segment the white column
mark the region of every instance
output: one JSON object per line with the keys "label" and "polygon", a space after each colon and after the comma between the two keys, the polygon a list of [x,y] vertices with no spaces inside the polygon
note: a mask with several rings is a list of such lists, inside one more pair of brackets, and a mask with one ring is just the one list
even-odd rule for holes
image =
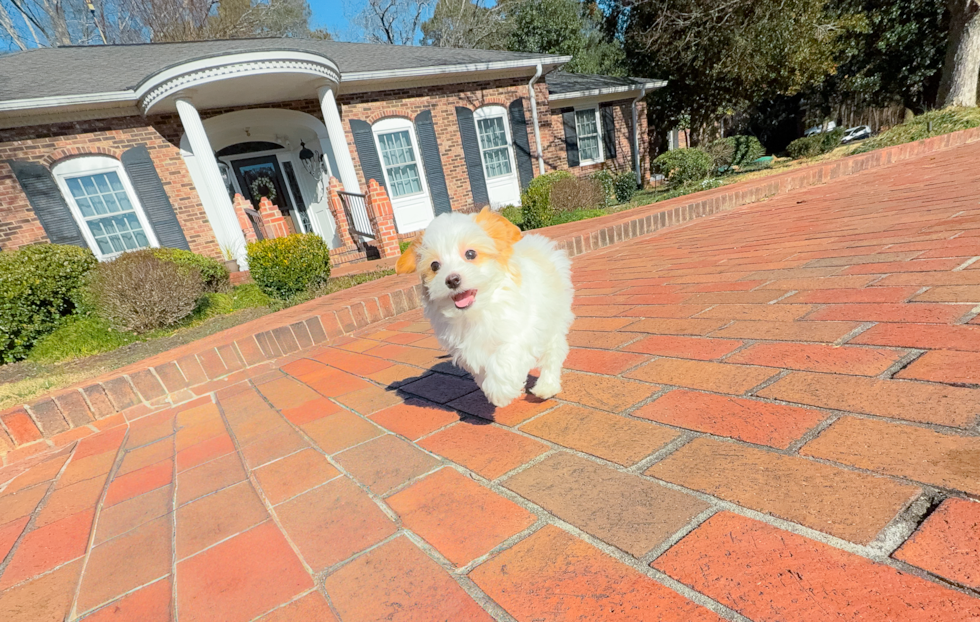
{"label": "white column", "polygon": [[177,111],[194,155],[194,159],[203,180],[203,184],[195,184],[217,239],[223,250],[232,250],[242,269],[246,268],[246,258],[245,239],[231,200],[228,196],[215,156],[198,112],[191,102],[185,98],[178,98],[176,102]]}
{"label": "white column", "polygon": [[322,113],[337,165],[339,179],[347,192],[359,193],[361,192],[353,161],[350,155],[348,144],[332,88],[324,86],[318,90]]}

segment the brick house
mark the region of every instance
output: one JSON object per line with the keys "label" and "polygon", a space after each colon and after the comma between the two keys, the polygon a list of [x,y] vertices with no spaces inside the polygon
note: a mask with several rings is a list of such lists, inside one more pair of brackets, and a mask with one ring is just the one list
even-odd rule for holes
{"label": "brick house", "polygon": [[352,248],[349,234],[370,209],[369,180],[375,180],[388,196],[393,227],[402,239],[424,228],[435,215],[448,211],[519,204],[521,191],[536,175],[563,168],[582,175],[599,170],[635,170],[643,180],[648,176],[647,131],[643,96],[665,83],[652,80],[575,75],[558,71],[569,57],[476,50],[392,46],[291,39],[246,40],[37,49],[0,56],[0,250],[41,242],[84,245],[104,259],[125,250],[155,245],[183,248],[214,257],[230,254],[244,264],[244,242],[255,238],[242,211],[278,210],[288,231],[317,232],[337,251],[337,261],[364,259],[364,247]]}

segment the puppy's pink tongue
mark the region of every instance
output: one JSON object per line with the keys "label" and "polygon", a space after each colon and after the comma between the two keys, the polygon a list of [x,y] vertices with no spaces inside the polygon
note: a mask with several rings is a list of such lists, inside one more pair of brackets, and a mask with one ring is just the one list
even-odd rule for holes
{"label": "puppy's pink tongue", "polygon": [[472,305],[475,300],[477,291],[472,289],[453,296],[453,299],[456,307],[460,309],[464,309]]}

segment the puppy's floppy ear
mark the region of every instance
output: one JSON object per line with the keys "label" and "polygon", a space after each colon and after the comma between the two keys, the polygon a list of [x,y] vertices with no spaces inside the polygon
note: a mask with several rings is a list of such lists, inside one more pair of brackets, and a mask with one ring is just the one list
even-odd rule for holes
{"label": "puppy's floppy ear", "polygon": [[503,251],[521,239],[522,233],[519,228],[497,212],[492,211],[489,207],[484,207],[479,213],[474,216],[474,219],[495,242],[498,250]]}
{"label": "puppy's floppy ear", "polygon": [[416,271],[418,257],[417,252],[423,238],[416,238],[404,251],[396,263],[395,269],[397,274],[408,274]]}

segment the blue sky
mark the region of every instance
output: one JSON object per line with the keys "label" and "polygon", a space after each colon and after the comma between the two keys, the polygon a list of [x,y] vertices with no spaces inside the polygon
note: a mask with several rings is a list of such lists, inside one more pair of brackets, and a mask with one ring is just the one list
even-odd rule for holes
{"label": "blue sky", "polygon": [[315,25],[327,28],[331,33],[338,34],[344,33],[348,28],[347,14],[354,13],[364,4],[364,0],[308,0],[313,13],[313,21]]}

